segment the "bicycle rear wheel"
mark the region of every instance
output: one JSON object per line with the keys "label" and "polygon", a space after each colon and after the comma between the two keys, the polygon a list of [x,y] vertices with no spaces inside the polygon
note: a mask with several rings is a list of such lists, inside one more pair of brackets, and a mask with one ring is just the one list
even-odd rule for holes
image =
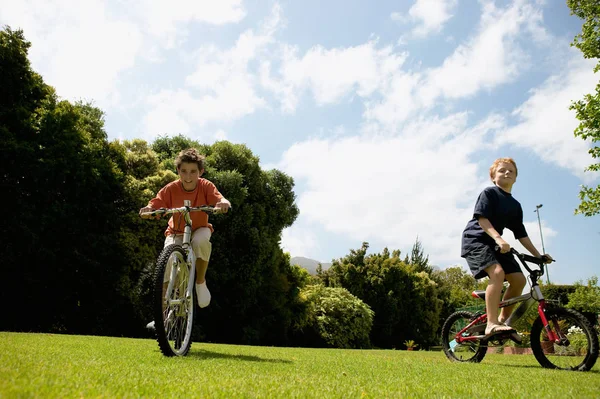
{"label": "bicycle rear wheel", "polygon": [[548,308],[545,313],[550,329],[561,338],[560,342],[548,342],[548,335],[539,316],[535,321],[531,330],[531,348],[536,358],[541,365],[546,368],[585,371],[590,370],[594,365],[598,357],[598,337],[590,323],[582,314],[572,309],[560,308]]}
{"label": "bicycle rear wheel", "polygon": [[[460,344],[456,342],[455,337],[462,329],[469,325],[476,315],[470,312],[464,311],[459,311],[450,315],[442,327],[442,347],[445,354],[451,361],[462,362],[470,362],[479,363],[483,359],[487,352],[487,345],[483,345],[481,341],[471,341]],[[477,324],[471,328],[471,331],[467,331],[463,333],[464,337],[484,334],[479,330],[485,330],[485,324]]]}
{"label": "bicycle rear wheel", "polygon": [[194,290],[188,293],[187,288],[190,277],[190,265],[186,262],[187,254],[180,245],[172,244],[163,249],[158,259],[154,279],[154,315],[156,335],[160,350],[166,356],[183,356],[187,354],[191,346],[194,308]]}

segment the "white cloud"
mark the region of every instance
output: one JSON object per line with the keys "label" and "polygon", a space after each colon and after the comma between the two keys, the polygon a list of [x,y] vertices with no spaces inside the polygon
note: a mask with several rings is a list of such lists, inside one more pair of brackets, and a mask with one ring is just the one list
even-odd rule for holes
{"label": "white cloud", "polygon": [[315,252],[319,246],[318,241],[313,230],[308,227],[301,227],[297,222],[292,226],[282,231],[282,240],[281,242],[283,251],[288,252],[293,256],[307,256],[307,255]]}
{"label": "white cloud", "polygon": [[[144,118],[144,130],[152,137],[165,132],[160,130],[164,126],[168,126],[173,123],[182,128],[187,128],[183,132],[189,131],[192,127],[201,127],[210,122],[231,122],[241,117],[252,113],[258,108],[264,107],[264,100],[256,96],[251,83],[247,81],[245,77],[237,75],[232,77],[222,86],[217,94],[198,96],[186,89],[174,90],[163,90],[148,97],[148,105],[151,107]],[[172,132],[176,131],[175,127],[167,131]]]}
{"label": "white cloud", "polygon": [[170,48],[189,34],[186,28],[188,22],[197,22],[215,25],[221,25],[229,23],[237,23],[247,16],[241,0],[221,0],[217,1],[203,0],[172,0],[168,2],[151,0],[135,0],[127,4],[126,9],[131,9],[130,14],[138,21],[145,32],[166,47]]}
{"label": "white cloud", "polygon": [[145,129],[151,136],[165,132],[158,129],[168,125],[174,120],[179,127],[189,129],[202,127],[208,123],[215,122],[229,123],[267,106],[265,99],[257,92],[259,82],[250,65],[264,54],[268,45],[274,41],[273,36],[282,21],[280,6],[276,4],[272,9],[271,15],[263,22],[258,33],[248,30],[242,33],[231,48],[222,50],[213,45],[205,45],[195,50],[190,58],[195,62],[195,70],[184,79],[186,87],[176,90],[161,90],[148,98],[149,107],[144,119]]}
{"label": "white cloud", "polygon": [[434,33],[438,33],[443,29],[445,24],[453,17],[453,12],[457,4],[457,0],[417,0],[411,7],[406,15],[398,12],[392,12],[390,16],[391,19],[402,24],[412,23],[415,25],[410,34],[402,36],[399,42],[403,43],[410,37],[422,38]]}
{"label": "white cloud", "polygon": [[531,95],[522,105],[515,109],[513,113],[518,119],[519,123],[496,136],[496,145],[503,145],[510,144],[523,148],[527,148],[549,164],[555,164],[570,171],[582,179],[590,181],[599,176],[590,172],[584,173],[584,169],[593,163],[593,158],[587,152],[590,147],[589,143],[574,137],[573,133],[578,124],[574,111],[568,110],[571,102],[580,99],[598,83],[598,76],[593,73],[594,61],[584,60],[579,53],[571,52],[572,60],[568,62],[565,69],[547,79],[543,84],[531,91]]}
{"label": "white cloud", "polygon": [[436,33],[441,31],[444,25],[452,16],[452,12],[458,2],[455,0],[417,0],[415,4],[409,9],[409,17],[418,24],[413,31],[413,35],[419,37],[423,37],[432,33]]}
{"label": "white cloud", "polygon": [[16,2],[2,2],[0,9],[0,23],[10,25],[13,29],[22,28],[26,37],[32,44],[30,51],[30,59],[35,70],[39,71],[47,83],[55,87],[60,96],[70,99],[81,99],[93,100],[106,107],[119,99],[116,88],[120,73],[133,67],[142,47],[143,36],[136,25],[114,14],[103,1],[93,0],[83,2],[71,0],[54,1],[36,0],[25,0]]}
{"label": "white cloud", "polygon": [[510,81],[517,77],[522,70],[528,67],[529,61],[528,57],[517,42],[525,28],[530,32],[537,26],[537,35],[544,31],[539,17],[530,20],[530,15],[536,15],[540,14],[533,6],[525,2],[516,0],[512,5],[504,9],[499,9],[491,2],[483,3],[483,12],[480,22],[480,33],[466,44],[461,45],[446,59],[441,67],[431,69],[427,72],[426,83],[419,92],[419,96],[424,104],[433,104],[438,97],[442,96],[446,98],[453,99],[472,96],[482,89],[489,90],[499,85]]}
{"label": "white cloud", "polygon": [[[339,234],[358,242],[365,240],[396,248],[401,244],[414,241],[417,235],[428,244],[428,251],[433,259],[455,259],[460,245],[460,233],[472,211],[472,201],[465,202],[465,198],[474,199],[481,188],[488,183],[480,178],[485,175],[472,160],[472,154],[484,148],[489,135],[500,125],[494,116],[468,129],[466,114],[455,114],[446,118],[416,121],[408,127],[401,136],[390,136],[386,134],[310,140],[295,144],[284,155],[279,167],[307,188],[299,195],[298,204],[301,211],[298,223],[304,226],[317,225],[329,233]],[[301,240],[303,232],[290,230],[287,241]]]}
{"label": "white cloud", "polygon": [[226,0],[215,2],[204,0],[175,0],[168,3],[150,0],[135,0],[131,2],[91,0],[86,1],[66,0],[23,0],[19,1],[0,1],[0,24],[9,24],[13,29],[22,28],[27,39],[31,42],[30,59],[35,70],[41,73],[47,83],[55,87],[60,96],[72,100],[82,99],[92,100],[104,108],[115,106],[120,102],[118,86],[123,84],[123,73],[136,65],[140,59],[155,61],[161,60],[162,49],[170,47],[187,37],[186,22],[199,22],[217,25],[238,22],[246,15],[240,0]]}
{"label": "white cloud", "polygon": [[420,74],[416,74],[404,73],[399,71],[390,77],[389,84],[381,89],[382,96],[382,100],[374,100],[370,99],[365,102],[366,111],[364,115],[367,120],[375,120],[387,127],[392,128],[404,121],[421,109],[423,105],[414,95],[415,91],[420,87],[421,82],[421,78]]}
{"label": "white cloud", "polygon": [[[548,225],[544,219],[540,220],[543,235],[544,245],[542,245],[542,237],[540,234],[540,227],[537,220],[524,223],[528,236],[536,248],[541,253],[543,253],[543,248],[551,247],[553,239],[558,235],[558,232]],[[521,245],[519,241],[514,239],[514,235],[509,231],[504,231],[503,237],[507,242],[519,252],[529,254],[529,252]]]}
{"label": "white cloud", "polygon": [[216,131],[214,135],[215,139],[215,141],[221,141],[229,139],[227,133],[222,129],[220,129]]}
{"label": "white cloud", "polygon": [[514,80],[528,65],[528,58],[518,43],[518,39],[526,32],[541,38],[545,32],[539,10],[524,1],[516,1],[508,7],[501,9],[488,2],[483,4],[483,11],[479,24],[479,30],[477,35],[457,47],[451,55],[445,59],[441,66],[430,68],[422,72],[403,71],[398,67],[382,80],[379,92],[381,98],[370,98],[366,100],[366,120],[379,122],[389,129],[402,123],[421,111],[430,109],[442,99],[450,101],[476,95],[482,90],[491,90],[498,86]]}
{"label": "white cloud", "polygon": [[271,76],[271,63],[264,63],[261,72],[261,80],[263,87],[275,93],[281,102],[283,111],[293,112],[297,105],[299,97],[304,90],[310,90],[317,104],[321,105],[337,103],[347,96],[355,94],[363,98],[367,98],[382,87],[387,85],[389,80],[399,69],[407,57],[405,53],[398,54],[393,52],[392,47],[388,45],[378,50],[376,40],[361,45],[345,48],[326,49],[321,46],[314,46],[301,57],[298,56],[298,49],[291,46],[284,46],[282,53],[282,64],[279,78]]}

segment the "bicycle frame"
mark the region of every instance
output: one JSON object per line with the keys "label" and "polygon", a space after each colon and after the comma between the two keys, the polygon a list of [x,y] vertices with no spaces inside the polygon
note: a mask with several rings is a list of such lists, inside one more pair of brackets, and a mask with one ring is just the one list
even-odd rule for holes
{"label": "bicycle frame", "polygon": [[[192,246],[191,245],[192,223],[190,213],[193,211],[206,211],[213,208],[203,207],[192,208],[190,200],[184,200],[184,206],[179,208],[175,208],[164,213],[182,213],[185,223],[182,245],[187,254],[186,262],[189,266],[190,270],[190,276],[186,290],[185,301],[192,297],[195,281],[195,272],[196,274],[195,263],[196,257]],[[176,267],[172,267],[170,278],[166,293],[166,298],[170,298],[177,271]],[[180,304],[182,300],[170,300],[169,304]]]}
{"label": "bicycle frame", "polygon": [[[529,273],[531,288],[530,292],[507,300],[501,301],[498,308],[502,308],[514,305],[518,303],[522,303],[511,315],[506,321],[506,324],[510,325],[519,319],[532,304],[536,300],[538,303],[538,313],[548,336],[548,340],[554,342],[560,342],[567,339],[556,325],[556,329],[564,336],[559,337],[551,329],[545,314],[546,310],[546,303],[538,283],[538,279],[544,274],[543,263],[539,263],[538,259],[529,255],[521,254],[511,249]],[[487,314],[484,313],[473,320],[456,334],[455,339],[456,344],[474,341],[485,340],[486,334],[480,335],[462,336],[466,331],[475,332],[485,331],[485,326],[487,323]],[[534,262],[540,266],[540,270],[532,270],[527,266],[526,261]],[[478,291],[472,293],[472,297],[483,299]]]}
{"label": "bicycle frame", "polygon": [[190,349],[195,305],[194,301],[196,273],[196,258],[194,250],[191,244],[192,234],[192,221],[191,212],[200,211],[207,213],[217,213],[219,209],[209,206],[192,207],[190,200],[184,200],[184,205],[180,207],[167,209],[163,208],[142,213],[142,217],[153,216],[180,214],[181,218],[177,223],[181,229],[181,219],[183,219],[183,236],[179,236],[172,244],[165,246],[157,261],[157,269],[154,282],[155,290],[155,319],[157,323],[156,334],[159,347],[165,356],[185,356]]}

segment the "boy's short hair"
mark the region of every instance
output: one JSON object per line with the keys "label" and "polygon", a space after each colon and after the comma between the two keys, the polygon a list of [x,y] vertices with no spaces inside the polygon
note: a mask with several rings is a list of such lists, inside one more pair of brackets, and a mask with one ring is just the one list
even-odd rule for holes
{"label": "boy's short hair", "polygon": [[491,180],[493,181],[494,177],[495,174],[498,168],[499,164],[504,163],[508,163],[512,164],[515,168],[515,178],[518,174],[518,171],[516,163],[512,158],[499,158],[495,160],[491,166],[489,171]]}
{"label": "boy's short hair", "polygon": [[179,170],[182,163],[197,163],[198,167],[200,171],[204,169],[204,163],[205,157],[199,153],[195,148],[191,148],[184,150],[179,153],[175,160],[175,165],[177,170]]}

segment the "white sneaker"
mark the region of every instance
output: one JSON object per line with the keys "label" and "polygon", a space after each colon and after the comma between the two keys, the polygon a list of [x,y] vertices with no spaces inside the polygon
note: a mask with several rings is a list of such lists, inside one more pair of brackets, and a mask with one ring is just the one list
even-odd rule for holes
{"label": "white sneaker", "polygon": [[211,295],[206,285],[206,280],[205,282],[200,284],[196,284],[196,291],[198,304],[200,308],[202,308],[206,307],[210,304],[211,296]]}

